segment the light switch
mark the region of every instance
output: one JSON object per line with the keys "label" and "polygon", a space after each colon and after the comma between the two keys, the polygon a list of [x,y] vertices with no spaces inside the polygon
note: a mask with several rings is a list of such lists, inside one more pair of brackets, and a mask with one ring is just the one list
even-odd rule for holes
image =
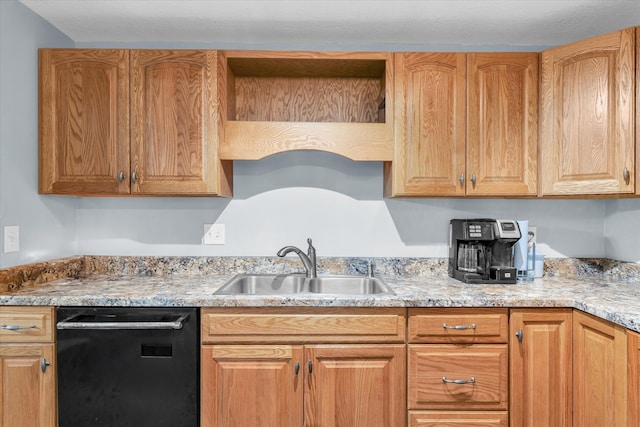
{"label": "light switch", "polygon": [[19,252],[19,226],[4,226],[4,253],[15,252]]}

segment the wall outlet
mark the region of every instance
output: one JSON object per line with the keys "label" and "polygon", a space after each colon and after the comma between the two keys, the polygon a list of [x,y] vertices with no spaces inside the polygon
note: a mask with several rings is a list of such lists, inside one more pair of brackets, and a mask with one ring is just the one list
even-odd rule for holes
{"label": "wall outlet", "polygon": [[4,226],[4,253],[15,252],[19,252],[19,226]]}
{"label": "wall outlet", "polygon": [[204,235],[202,240],[202,244],[209,245],[225,245],[225,224],[204,224]]}

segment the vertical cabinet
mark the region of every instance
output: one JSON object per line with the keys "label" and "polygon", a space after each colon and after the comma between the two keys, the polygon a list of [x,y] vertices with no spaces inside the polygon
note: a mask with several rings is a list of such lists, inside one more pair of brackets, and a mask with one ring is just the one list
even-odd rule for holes
{"label": "vertical cabinet", "polygon": [[52,307],[4,307],[0,313],[0,427],[53,427],[57,426],[55,352],[53,323],[54,315]]}
{"label": "vertical cabinet", "polygon": [[510,315],[510,426],[515,427],[535,427],[539,426],[558,427],[572,427],[572,309],[512,309]]}
{"label": "vertical cabinet", "polygon": [[39,192],[47,194],[101,195],[137,194],[152,195],[231,195],[231,163],[218,160],[219,121],[217,93],[217,52],[200,50],[131,50],[71,49],[41,49],[39,53],[40,95]]}
{"label": "vertical cabinet", "polygon": [[627,374],[628,384],[628,427],[640,427],[640,334],[632,331],[627,331],[628,356],[628,370]]}
{"label": "vertical cabinet", "polygon": [[541,107],[541,170],[546,171],[541,176],[541,195],[568,195],[634,193],[635,172],[634,161],[634,112],[635,28],[630,28],[559,47],[542,52]]}
{"label": "vertical cabinet", "polygon": [[404,309],[333,309],[319,310],[297,309],[254,309],[250,310],[218,309],[204,309],[202,317],[202,425],[219,427],[252,425],[325,427],[338,426],[399,426],[406,424],[405,389],[405,322]]}
{"label": "vertical cabinet", "polygon": [[508,309],[462,309],[409,309],[408,382],[408,393],[409,427],[439,426],[444,425],[507,427],[508,423]]}
{"label": "vertical cabinet", "polygon": [[475,195],[480,196],[499,195],[524,196],[537,194],[537,181],[538,57],[537,53],[398,53],[395,58],[396,106],[396,127],[394,163],[385,165],[385,196],[454,196]]}
{"label": "vertical cabinet", "polygon": [[626,426],[627,410],[627,355],[626,330],[622,327],[575,310],[573,316],[573,398],[574,402],[573,409],[574,425],[589,427],[603,426],[622,427]]}

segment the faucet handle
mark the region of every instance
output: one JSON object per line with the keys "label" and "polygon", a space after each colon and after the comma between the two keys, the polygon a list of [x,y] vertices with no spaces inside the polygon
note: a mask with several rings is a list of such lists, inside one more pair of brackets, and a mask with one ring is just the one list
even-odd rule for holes
{"label": "faucet handle", "polygon": [[371,259],[369,259],[367,263],[367,277],[373,277],[374,273],[374,267],[373,263]]}
{"label": "faucet handle", "polygon": [[308,248],[307,254],[310,256],[312,255],[310,254],[315,254],[315,248],[312,243],[312,239],[311,238],[307,238]]}

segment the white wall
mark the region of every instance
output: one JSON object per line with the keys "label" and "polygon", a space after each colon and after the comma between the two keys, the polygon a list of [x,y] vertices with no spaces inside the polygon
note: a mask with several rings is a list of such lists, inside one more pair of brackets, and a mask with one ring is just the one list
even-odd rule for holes
{"label": "white wall", "polygon": [[42,197],[37,195],[38,121],[37,47],[73,47],[75,43],[26,7],[14,0],[0,0],[0,242],[4,237],[4,226],[17,224],[20,228],[20,252],[3,253],[4,245],[0,246],[0,268],[40,260],[76,254],[75,239],[75,216],[76,200],[71,198]]}
{"label": "white wall", "polygon": [[[552,257],[608,257],[636,261],[640,259],[638,240],[640,233],[640,200],[519,200],[497,199],[383,199],[382,194],[382,164],[377,162],[356,163],[338,156],[319,152],[295,152],[278,155],[259,161],[234,162],[234,195],[232,199],[204,198],[75,198],[37,195],[37,47],[72,46],[72,42],[15,0],[0,0],[1,47],[0,174],[0,225],[21,225],[21,251],[16,254],[0,254],[0,267],[74,254],[155,255],[273,255],[279,247],[290,244],[304,246],[306,237],[312,237],[321,256],[447,256],[448,220],[454,217],[503,217],[528,220],[537,226],[541,251]],[[200,244],[204,223],[225,223],[228,243],[223,246],[204,246]],[[620,226],[620,221],[633,224],[628,228]],[[212,46],[180,46],[204,48]],[[259,46],[266,49],[278,46]]]}
{"label": "white wall", "polygon": [[[452,217],[503,217],[529,220],[531,225],[537,225],[541,252],[553,257],[574,256],[597,257],[605,255],[602,236],[605,202],[600,200],[568,200],[448,199],[430,198],[408,199],[383,199],[382,163],[376,162],[355,162],[329,153],[301,151],[277,155],[258,161],[234,162],[234,199],[208,199],[180,198],[80,199],[77,212],[78,251],[88,254],[175,255],[241,255],[273,256],[280,247],[291,244],[304,247],[306,237],[312,237],[319,256],[407,256],[448,257],[448,223]],[[223,246],[204,246],[200,244],[204,223],[225,223],[227,243]]]}

